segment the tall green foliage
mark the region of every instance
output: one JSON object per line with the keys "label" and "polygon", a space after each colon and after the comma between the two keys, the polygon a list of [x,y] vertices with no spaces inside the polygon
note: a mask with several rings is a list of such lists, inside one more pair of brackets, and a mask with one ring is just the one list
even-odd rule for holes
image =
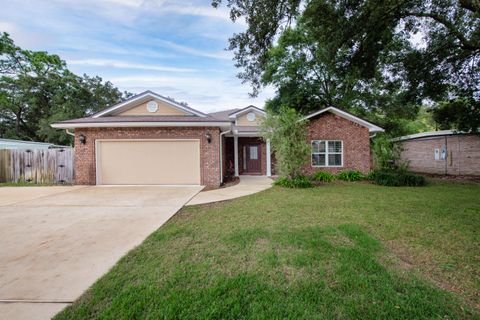
{"label": "tall green foliage", "polygon": [[455,129],[460,131],[471,132],[479,134],[480,132],[480,127],[476,124],[480,123],[480,99],[477,100],[472,98],[458,98],[447,101],[440,102],[437,107],[432,111],[434,120],[440,129]]}
{"label": "tall green foliage", "polygon": [[373,157],[375,170],[383,170],[392,169],[393,165],[402,167],[406,169],[407,164],[400,163],[400,158],[401,148],[398,144],[393,142],[388,135],[384,134],[377,134],[377,136],[373,139],[372,148]]}
{"label": "tall green foliage", "polygon": [[272,149],[275,153],[277,161],[277,168],[281,175],[290,179],[294,179],[302,175],[302,168],[308,160],[310,146],[306,143],[307,135],[306,124],[299,113],[291,108],[283,106],[278,112],[269,111],[264,121],[261,126],[263,138],[270,141]]}
{"label": "tall green foliage", "polygon": [[0,137],[18,139],[52,142],[58,144],[68,144],[72,143],[72,138],[62,131],[50,128],[51,122],[88,116],[112,104],[119,102],[130,94],[121,92],[109,82],[104,82],[100,77],[78,76],[68,70],[64,61],[58,55],[51,55],[46,52],[24,50],[15,45],[7,33],[0,33]]}
{"label": "tall green foliage", "polygon": [[[477,102],[474,106],[478,110],[480,74],[480,6],[478,1],[464,0],[379,0],[356,0],[348,1],[326,0],[212,0],[214,7],[224,3],[230,8],[232,20],[246,19],[247,29],[231,36],[229,48],[234,52],[236,64],[241,70],[239,77],[252,85],[254,95],[265,85],[273,85],[277,90],[277,95],[268,103],[271,109],[286,104],[303,112],[323,106],[332,105],[342,107],[382,125],[387,131],[396,135],[415,129],[404,124],[415,119],[422,103],[431,101],[435,107],[442,101],[464,99]],[[456,126],[475,130],[480,126],[480,119],[461,116]]]}

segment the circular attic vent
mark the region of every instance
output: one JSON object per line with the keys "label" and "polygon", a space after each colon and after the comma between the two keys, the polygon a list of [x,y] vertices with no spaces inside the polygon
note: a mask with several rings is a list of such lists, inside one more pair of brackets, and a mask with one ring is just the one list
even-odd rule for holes
{"label": "circular attic vent", "polygon": [[251,112],[247,114],[247,120],[251,122],[253,122],[256,118],[256,116],[254,112]]}
{"label": "circular attic vent", "polygon": [[148,102],[146,106],[148,111],[152,113],[156,112],[158,109],[158,105],[155,101],[151,101],[149,102]]}

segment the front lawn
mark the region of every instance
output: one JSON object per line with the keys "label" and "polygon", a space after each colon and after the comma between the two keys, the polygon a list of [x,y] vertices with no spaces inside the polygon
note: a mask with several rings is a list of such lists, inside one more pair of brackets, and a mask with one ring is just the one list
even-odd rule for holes
{"label": "front lawn", "polygon": [[480,183],[436,182],[422,188],[401,188],[383,187],[365,183],[345,183],[339,182],[312,189],[294,190],[276,187],[260,193],[225,203],[184,208],[172,220],[155,232],[140,246],[128,254],[74,304],[58,315],[57,319],[109,318],[114,319],[166,319],[177,318],[200,319],[326,319],[350,318],[365,319],[454,319],[478,317],[480,284],[480,200]]}

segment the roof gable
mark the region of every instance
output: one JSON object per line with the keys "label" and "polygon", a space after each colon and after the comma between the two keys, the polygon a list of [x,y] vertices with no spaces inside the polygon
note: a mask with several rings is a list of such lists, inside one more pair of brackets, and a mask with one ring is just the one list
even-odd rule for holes
{"label": "roof gable", "polygon": [[152,100],[155,100],[159,102],[164,106],[178,111],[188,115],[203,117],[207,117],[207,115],[199,111],[184,105],[178,103],[168,98],[155,93],[151,91],[146,91],[108,108],[93,115],[92,118],[96,118],[120,114],[128,110],[139,106]]}
{"label": "roof gable", "polygon": [[[186,111],[178,108],[173,107],[166,103],[157,99],[153,99],[133,106],[129,108],[120,110],[120,112],[115,111],[109,115],[122,116],[192,116],[192,113]],[[149,110],[149,105],[152,104],[152,100],[156,104],[153,104],[154,109]]]}
{"label": "roof gable", "polygon": [[382,132],[385,130],[384,129],[372,123],[360,118],[340,109],[333,107],[329,107],[322,109],[312,113],[304,117],[303,119],[306,120],[322,114],[326,112],[329,112],[360,125],[368,128],[370,133],[371,132]]}
{"label": "roof gable", "polygon": [[252,105],[247,107],[236,111],[230,114],[229,117],[230,119],[234,120],[238,117],[249,112],[254,112],[260,114],[264,116],[266,115],[266,112],[263,110]]}

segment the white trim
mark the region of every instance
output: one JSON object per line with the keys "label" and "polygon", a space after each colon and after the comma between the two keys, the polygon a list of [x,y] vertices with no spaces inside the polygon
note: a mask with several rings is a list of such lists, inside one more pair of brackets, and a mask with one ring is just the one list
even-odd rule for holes
{"label": "white trim", "polygon": [[265,111],[254,106],[250,106],[248,107],[247,107],[229,115],[229,118],[232,119],[236,119],[238,116],[248,112],[251,111],[258,113],[264,116],[266,115],[266,113]]}
{"label": "white trim", "polygon": [[110,113],[137,101],[146,97],[149,97],[153,99],[157,99],[175,108],[186,112],[192,114],[202,117],[207,117],[207,115],[199,111],[193,109],[174,102],[153,92],[147,91],[131,98],[125,101],[115,105],[93,115],[92,118],[98,118]]}
{"label": "white trim", "polygon": [[266,168],[266,175],[269,177],[271,177],[271,154],[270,145],[270,141],[269,138],[266,142]]}
{"label": "white trim", "polygon": [[396,141],[400,141],[413,139],[420,138],[433,137],[447,135],[464,134],[466,133],[461,131],[447,130],[438,130],[440,131],[435,131],[425,132],[409,135],[399,137],[391,139],[391,141],[395,142]]}
{"label": "white trim", "polygon": [[[95,163],[96,185],[99,186],[105,186],[100,183],[100,179],[101,173],[99,169],[98,163],[98,142],[106,142],[129,141],[198,141],[199,151],[199,155],[201,155],[201,143],[200,139],[144,139],[140,139],[136,138],[132,139],[116,139],[109,138],[105,139],[95,139]],[[202,179],[202,175],[201,158],[199,161],[200,183]],[[202,184],[184,184],[186,185],[178,185],[181,186],[199,186]],[[168,185],[158,184],[158,186],[166,186]],[[116,186],[124,186],[126,185],[120,184]],[[154,184],[150,186],[155,186]]]}
{"label": "white trim", "polygon": [[334,107],[328,107],[326,108],[318,111],[308,115],[301,119],[303,120],[307,120],[318,115],[328,111],[333,113],[339,116],[351,121],[368,128],[370,133],[371,132],[384,132],[384,129],[381,128],[369,122]]}
{"label": "white trim", "polygon": [[231,132],[231,130],[226,130],[228,131],[221,132],[219,136],[220,138],[219,148],[220,154],[219,152],[220,158],[220,183],[223,183],[223,147],[223,143],[222,136],[227,134]]}
{"label": "white trim", "polygon": [[85,128],[100,127],[98,128],[117,127],[215,127],[230,126],[230,122],[87,122],[83,123],[57,123],[51,124],[52,128],[62,129]]}
{"label": "white trim", "polygon": [[237,177],[239,176],[238,159],[238,136],[234,136],[234,164],[235,176]]}
{"label": "white trim", "polygon": [[262,134],[259,132],[240,132],[237,130],[235,130],[233,131],[234,135],[241,137],[262,137]]}
{"label": "white trim", "polygon": [[[315,140],[311,140],[311,148],[310,155],[311,167],[318,168],[340,168],[344,167],[344,145],[343,140],[323,140],[313,139]],[[328,142],[336,142],[338,141],[342,142],[341,143],[341,165],[328,165],[328,154],[329,156],[328,147]],[[313,143],[314,141],[321,142],[325,142],[325,152],[318,152],[314,154],[325,154],[325,165],[315,165],[314,166],[312,157],[313,153]],[[340,154],[337,152],[332,152],[332,154]]]}

